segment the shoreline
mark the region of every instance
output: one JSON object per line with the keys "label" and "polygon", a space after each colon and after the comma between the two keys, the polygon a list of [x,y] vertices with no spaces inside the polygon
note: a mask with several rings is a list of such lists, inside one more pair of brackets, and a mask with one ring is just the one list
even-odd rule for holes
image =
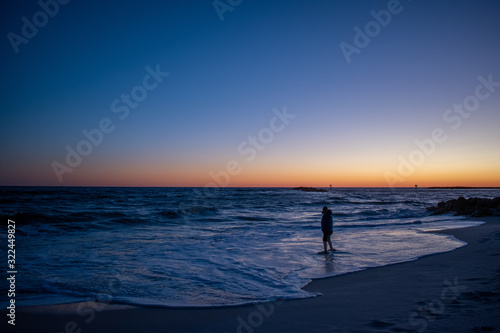
{"label": "shoreline", "polygon": [[278,331],[293,332],[305,331],[310,332],[345,332],[362,331],[385,332],[445,332],[452,331],[457,332],[486,331],[500,328],[500,294],[500,217],[470,218],[487,223],[474,227],[433,231],[431,233],[448,234],[468,244],[448,252],[427,255],[412,261],[382,266],[336,276],[314,279],[302,289],[312,292],[319,292],[323,295],[317,297],[238,306],[207,308],[155,308],[93,302],[53,305],[17,307],[16,326],[7,325],[5,308],[2,313],[4,320],[3,327],[7,326],[8,331],[23,332],[45,331],[50,332],[139,332],[164,331],[189,332],[274,332]]}
{"label": "shoreline", "polygon": [[[106,309],[102,311],[130,308],[149,308],[172,309],[198,309],[227,308],[249,306],[266,303],[270,303],[276,301],[274,297],[266,300],[254,300],[240,303],[224,304],[202,305],[187,305],[165,304],[142,304],[138,302],[119,300],[99,300],[99,296],[75,297],[71,300],[69,295],[67,300],[51,301],[44,303],[40,300],[38,304],[34,303],[30,304],[20,304],[15,306],[20,309],[52,309],[56,312],[69,311],[75,312],[74,304],[76,305],[88,302],[89,299],[96,298],[96,302],[100,303]],[[332,275],[327,274],[314,277],[309,277],[309,282],[299,288],[304,290],[309,284],[316,280],[327,279],[343,275],[351,274],[374,268],[384,267],[397,264],[414,261],[424,257],[453,251],[467,244],[447,233],[456,241],[462,243],[459,247],[441,252],[437,252],[428,254],[424,254],[418,257],[414,257],[401,261],[360,268],[357,270],[347,272],[339,273]],[[442,231],[447,230],[445,226],[444,229],[418,230],[419,233],[438,234]],[[473,221],[474,225],[460,226],[456,228],[448,228],[449,230],[454,229],[460,229],[478,226],[486,222],[477,221]],[[312,293],[310,297],[295,297],[283,298],[284,301],[297,300],[318,297]],[[471,218],[465,219],[465,222],[471,222]],[[458,220],[456,221],[461,223],[464,221]]]}

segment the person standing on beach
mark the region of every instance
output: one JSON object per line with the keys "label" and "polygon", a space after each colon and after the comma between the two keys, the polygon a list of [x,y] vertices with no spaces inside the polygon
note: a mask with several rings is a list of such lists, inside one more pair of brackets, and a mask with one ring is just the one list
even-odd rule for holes
{"label": "person standing on beach", "polygon": [[322,214],[321,225],[323,233],[323,237],[324,253],[327,253],[327,243],[328,243],[331,251],[332,251],[336,250],[332,247],[331,236],[333,232],[333,226],[332,211],[327,208],[329,207],[325,206],[323,208]]}

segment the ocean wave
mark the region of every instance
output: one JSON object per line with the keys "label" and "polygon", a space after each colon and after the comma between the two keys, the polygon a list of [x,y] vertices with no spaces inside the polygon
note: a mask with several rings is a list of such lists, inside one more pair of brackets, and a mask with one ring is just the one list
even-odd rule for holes
{"label": "ocean wave", "polygon": [[270,219],[269,217],[263,218],[264,217],[250,216],[236,216],[235,218],[239,220],[246,221],[269,221]]}
{"label": "ocean wave", "polygon": [[4,212],[0,216],[2,220],[10,219],[15,221],[17,226],[18,225],[38,223],[44,223],[51,222],[57,220],[53,214],[47,215],[49,214],[44,214],[32,212],[17,212],[17,211],[10,214]]}
{"label": "ocean wave", "polygon": [[212,215],[218,212],[218,209],[214,207],[198,206],[191,206],[193,207],[184,208],[179,210],[180,214],[183,215],[187,215],[191,216],[196,215],[202,216],[207,215]]}
{"label": "ocean wave", "polygon": [[168,218],[172,218],[174,219],[179,218],[183,216],[183,214],[181,211],[177,210],[164,210],[157,214],[159,215]]}
{"label": "ocean wave", "polygon": [[104,284],[99,288],[99,285],[95,285],[95,281],[84,284],[83,283],[77,284],[71,284],[66,282],[46,280],[42,282],[42,287],[46,292],[57,294],[87,299],[94,299],[98,301],[108,302],[114,298],[109,291],[109,287]]}
{"label": "ocean wave", "polygon": [[421,225],[425,223],[420,220],[415,220],[417,221],[407,222],[402,222],[380,223],[360,223],[352,224],[354,223],[345,224],[347,223],[341,224],[334,224],[334,229],[337,228],[376,228],[385,227],[400,226]]}
{"label": "ocean wave", "polygon": [[345,213],[341,213],[335,212],[331,215],[334,217],[347,217],[352,215],[353,214]]}

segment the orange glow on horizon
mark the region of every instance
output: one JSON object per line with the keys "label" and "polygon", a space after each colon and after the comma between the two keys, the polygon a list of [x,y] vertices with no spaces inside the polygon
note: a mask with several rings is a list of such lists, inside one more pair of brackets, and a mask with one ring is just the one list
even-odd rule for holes
{"label": "orange glow on horizon", "polygon": [[[256,169],[247,169],[236,175],[229,175],[225,170],[200,172],[197,168],[184,169],[142,168],[137,166],[133,168],[109,168],[76,173],[67,179],[61,186],[120,186],[143,187],[293,187],[300,186],[327,187],[331,186],[336,187],[390,187],[389,183],[385,180],[383,171],[373,170],[362,172],[355,170],[350,172],[346,170],[336,171],[311,170],[311,171],[289,169],[285,170],[275,169],[262,170]],[[413,187],[417,185],[421,187],[444,186],[500,187],[500,178],[499,173],[493,171],[485,172],[473,172],[436,170],[436,172],[424,174],[417,172],[403,181],[394,185],[394,187]]]}
{"label": "orange glow on horizon", "polygon": [[[51,169],[40,165],[39,170],[46,170],[43,176],[37,175],[30,177],[16,178],[14,173],[10,183],[1,185],[44,186],[120,186],[143,187],[286,187],[307,186],[328,188],[331,184],[334,187],[391,187],[385,178],[387,170],[398,176],[396,168],[389,169],[386,165],[369,165],[358,163],[329,163],[309,160],[305,162],[301,161],[294,163],[266,163],[259,161],[240,165],[232,175],[225,169],[227,164],[217,163],[208,164],[182,163],[175,164],[158,161],[148,163],[124,161],[112,164],[94,161],[82,165],[65,175],[62,183],[58,182]],[[401,177],[402,181],[395,184],[394,187],[409,187],[458,186],[481,187],[500,187],[500,172],[494,166],[468,165],[463,164],[456,167],[450,167],[443,164],[434,164],[430,163],[417,168],[407,177]]]}

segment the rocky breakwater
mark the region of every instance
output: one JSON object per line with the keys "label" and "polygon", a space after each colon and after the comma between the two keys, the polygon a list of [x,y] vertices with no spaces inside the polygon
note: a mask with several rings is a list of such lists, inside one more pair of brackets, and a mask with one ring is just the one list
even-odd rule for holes
{"label": "rocky breakwater", "polygon": [[305,192],[327,192],[327,190],[321,189],[310,187],[296,187],[292,189],[295,190],[299,190]]}
{"label": "rocky breakwater", "polygon": [[478,198],[472,198],[466,199],[462,196],[457,199],[453,199],[445,202],[440,202],[435,206],[428,207],[426,211],[431,211],[433,215],[438,215],[453,212],[457,215],[468,215],[472,217],[495,216],[500,216],[500,197],[492,199]]}

